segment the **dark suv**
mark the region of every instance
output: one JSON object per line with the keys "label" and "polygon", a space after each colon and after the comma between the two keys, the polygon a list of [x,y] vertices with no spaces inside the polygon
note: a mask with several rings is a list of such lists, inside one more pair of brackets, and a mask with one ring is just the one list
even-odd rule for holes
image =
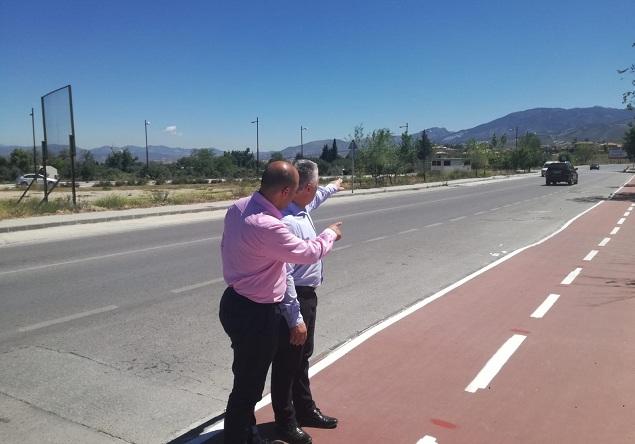
{"label": "dark suv", "polygon": [[565,182],[570,185],[578,183],[578,177],[577,168],[574,168],[570,162],[558,162],[549,165],[547,170],[545,174],[546,181],[546,185],[555,184],[559,182]]}

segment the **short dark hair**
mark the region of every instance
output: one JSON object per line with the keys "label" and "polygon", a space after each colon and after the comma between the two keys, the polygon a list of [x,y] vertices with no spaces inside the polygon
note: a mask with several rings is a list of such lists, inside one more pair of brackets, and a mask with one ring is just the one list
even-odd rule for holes
{"label": "short dark hair", "polygon": [[299,175],[299,189],[301,189],[314,180],[318,178],[318,165],[314,162],[310,160],[306,159],[298,159],[293,162],[293,164],[298,171]]}
{"label": "short dark hair", "polygon": [[286,187],[291,187],[296,186],[292,168],[284,168],[281,164],[283,163],[292,166],[289,162],[283,161],[274,161],[267,164],[262,175],[260,189],[263,191],[277,191]]}

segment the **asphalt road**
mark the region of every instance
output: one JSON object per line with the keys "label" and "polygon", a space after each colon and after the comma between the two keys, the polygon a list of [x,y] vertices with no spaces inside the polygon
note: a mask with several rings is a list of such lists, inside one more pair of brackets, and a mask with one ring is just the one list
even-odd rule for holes
{"label": "asphalt road", "polygon": [[[218,301],[224,288],[219,259],[222,213],[190,217],[168,226],[138,225],[134,231],[102,229],[94,232],[87,226],[61,227],[51,239],[0,248],[0,442],[165,442],[196,423],[223,412],[231,381],[229,342],[218,321]],[[325,263],[326,282],[318,292],[319,298],[316,357],[393,313],[445,287],[507,253],[531,243],[558,229],[564,222],[607,197],[628,179],[615,168],[603,166],[599,172],[580,169],[580,184],[545,187],[543,178],[535,176],[418,191],[334,198],[313,214],[318,228],[342,219],[344,236]]]}

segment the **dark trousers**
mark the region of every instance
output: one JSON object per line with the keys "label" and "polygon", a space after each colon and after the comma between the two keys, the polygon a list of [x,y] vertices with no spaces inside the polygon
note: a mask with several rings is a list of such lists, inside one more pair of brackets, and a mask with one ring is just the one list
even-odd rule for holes
{"label": "dark trousers", "polygon": [[317,297],[314,287],[296,287],[300,308],[307,330],[307,340],[303,346],[294,346],[290,344],[289,328],[283,318],[280,328],[278,349],[274,358],[272,367],[271,386],[272,406],[277,424],[282,426],[296,424],[296,417],[306,416],[316,407],[310,390],[309,373],[309,358],[313,355],[317,302]]}
{"label": "dark trousers", "polygon": [[240,295],[229,286],[221,298],[219,315],[222,326],[230,338],[233,351],[232,371],[234,375],[233,387],[227,403],[224,426],[224,443],[229,444],[260,443],[254,412],[255,405],[261,399],[268,370],[276,351],[281,317],[277,304],[262,304],[256,303]]}

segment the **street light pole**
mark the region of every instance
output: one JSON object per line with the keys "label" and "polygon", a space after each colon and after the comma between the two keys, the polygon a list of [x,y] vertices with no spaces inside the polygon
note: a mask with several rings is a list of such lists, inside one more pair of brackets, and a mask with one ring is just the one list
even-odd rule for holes
{"label": "street light pole", "polygon": [[301,144],[301,158],[304,158],[303,149],[303,131],[307,130],[308,128],[302,126],[302,124],[300,128]]}
{"label": "street light pole", "polygon": [[258,173],[259,169],[259,119],[258,116],[256,120],[251,122],[252,124],[255,123],[256,123],[257,133],[257,139],[256,158],[256,173]]}
{"label": "street light pole", "polygon": [[145,136],[145,140],[146,160],[146,176],[150,175],[149,174],[149,159],[148,144],[147,127],[150,123],[150,122],[144,119]]}
{"label": "street light pole", "polygon": [[34,121],[34,108],[32,108],[30,114],[32,122],[32,126],[33,144],[33,163],[34,173],[37,178],[37,165],[36,144],[35,140]]}
{"label": "street light pole", "polygon": [[403,126],[398,127],[400,128],[405,128],[405,133],[408,134],[408,122],[405,122],[407,123]]}

